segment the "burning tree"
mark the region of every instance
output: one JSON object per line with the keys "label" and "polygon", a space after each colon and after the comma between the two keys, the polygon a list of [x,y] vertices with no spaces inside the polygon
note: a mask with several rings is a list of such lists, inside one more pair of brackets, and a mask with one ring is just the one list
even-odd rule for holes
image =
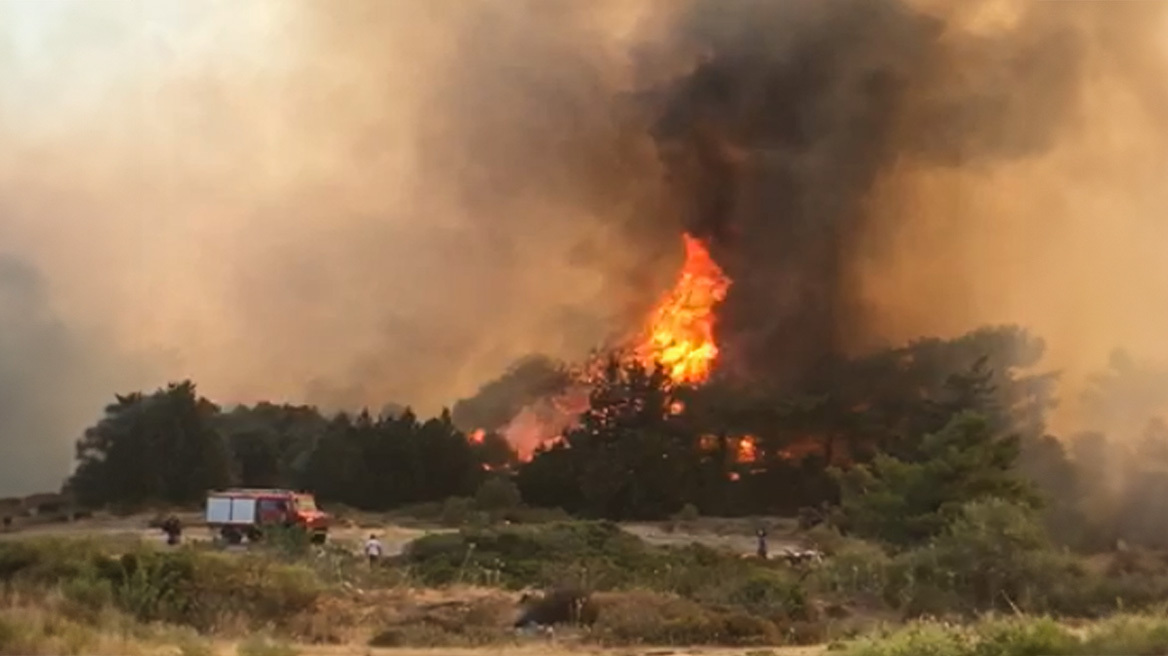
{"label": "burning tree", "polygon": [[675,409],[679,389],[664,365],[647,366],[638,360],[611,356],[593,383],[588,406],[576,427],[566,433],[562,442],[540,451],[520,473],[520,484],[528,498],[557,501],[583,514],[615,518],[656,518],[675,512],[689,501],[699,456],[695,432]]}

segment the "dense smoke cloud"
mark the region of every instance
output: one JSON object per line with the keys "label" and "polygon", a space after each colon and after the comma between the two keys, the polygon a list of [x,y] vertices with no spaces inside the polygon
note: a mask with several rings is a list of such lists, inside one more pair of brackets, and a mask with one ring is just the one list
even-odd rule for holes
{"label": "dense smoke cloud", "polygon": [[[103,390],[118,383],[115,379],[93,379],[94,373],[104,368],[94,361],[92,346],[86,343],[87,336],[62,323],[52,308],[46,283],[35,271],[13,257],[0,254],[0,355],[0,437],[4,466],[0,470],[0,496],[54,487],[58,480],[46,480],[45,472],[60,473],[68,470],[73,454],[72,441],[79,426],[84,426],[100,411],[105,400]],[[69,399],[63,407],[61,399]]]}
{"label": "dense smoke cloud", "polygon": [[[680,21],[682,42],[703,55],[693,72],[664,89],[658,133],[677,175],[675,191],[692,229],[713,239],[734,285],[723,311],[727,365],[766,377],[797,377],[827,354],[936,331],[951,334],[987,320],[1022,321],[1057,341],[1076,329],[1049,314],[1004,312],[1004,302],[1021,293],[1028,303],[1049,304],[1055,278],[1074,273],[1071,260],[1046,251],[1050,241],[1066,239],[1065,227],[1079,220],[1113,235],[1134,232],[1144,239],[1162,235],[1162,220],[1145,209],[1117,215],[1061,201],[1045,208],[1031,203],[1055,182],[1067,196],[1084,193],[1103,198],[1164,196],[1140,168],[1157,155],[1164,175],[1165,60],[1150,49],[1164,34],[1164,6],[1150,2],[1128,7],[1087,3],[952,3],[930,7],[893,0],[876,1],[758,2],[700,3]],[[1157,326],[1165,326],[1167,304],[1154,295],[1168,268],[1139,255],[1120,270],[1100,271],[1154,305]],[[1145,132],[1144,144],[1100,141],[1100,122],[1113,134]],[[1114,310],[1114,301],[1087,292],[1076,303]],[[1133,108],[1100,99],[1107,92],[1132,94]],[[1080,175],[1068,176],[1060,164],[1072,153],[1079,158]],[[949,199],[927,194],[941,179],[951,182]],[[1082,319],[1117,330],[1116,315]],[[1108,345],[1076,343],[1100,360]],[[1134,317],[1146,310],[1122,307],[1119,316]],[[996,188],[1005,179],[1015,193],[1006,196]],[[1135,268],[1154,267],[1155,283]]]}
{"label": "dense smoke cloud", "polygon": [[[1168,321],[1168,277],[1162,258],[1165,160],[1164,25],[1162,3],[895,2],[886,0],[547,3],[488,0],[301,2],[0,2],[0,244],[38,273],[65,332],[84,336],[83,375],[44,375],[78,381],[92,398],[109,398],[114,385],[150,386],[188,375],[212,398],[233,402],[269,398],[343,406],[412,403],[424,412],[466,396],[527,353],[569,358],[634,328],[675,273],[683,226],[709,237],[734,283],[722,326],[728,372],[794,376],[824,354],[927,334],[953,335],[985,322],[1018,321],[1048,339],[1053,365],[1082,373],[1098,366],[1113,346],[1168,356],[1161,334]],[[46,423],[0,435],[6,457],[25,433],[56,434]],[[93,412],[88,396],[59,399],[65,418]],[[150,369],[107,365],[125,357],[150,363]],[[4,457],[0,476],[31,464]],[[37,480],[57,480],[56,464]]]}

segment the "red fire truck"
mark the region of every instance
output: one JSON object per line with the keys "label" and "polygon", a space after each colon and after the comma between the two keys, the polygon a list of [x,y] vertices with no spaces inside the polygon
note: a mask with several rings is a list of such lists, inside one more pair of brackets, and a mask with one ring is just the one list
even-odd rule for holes
{"label": "red fire truck", "polygon": [[250,543],[260,540],[266,527],[278,526],[297,527],[308,532],[313,542],[319,544],[325,541],[331,520],[330,516],[317,508],[313,495],[284,489],[233,488],[208,493],[205,516],[208,528],[219,533],[228,544],[239,544],[245,536]]}

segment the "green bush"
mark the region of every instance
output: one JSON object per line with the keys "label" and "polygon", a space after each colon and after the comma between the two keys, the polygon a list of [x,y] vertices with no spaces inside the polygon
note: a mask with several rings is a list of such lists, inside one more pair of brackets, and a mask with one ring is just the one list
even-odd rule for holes
{"label": "green bush", "polygon": [[464,526],[474,512],[473,501],[462,497],[450,497],[442,504],[439,516],[439,520],[442,525],[452,527]]}
{"label": "green bush", "polygon": [[570,522],[541,525],[462,529],[458,534],[440,534],[423,537],[410,545],[404,555],[421,581],[429,585],[444,585],[457,582],[469,568],[498,570],[501,585],[517,589],[534,585],[552,585],[561,581],[564,572],[584,569],[605,577],[627,578],[628,569],[650,569],[653,556],[648,546],[611,523]]}
{"label": "green bush", "polygon": [[890,568],[886,600],[912,614],[974,613],[989,610],[1044,612],[1066,612],[1081,604],[1073,598],[1092,583],[1086,572],[1071,557],[1052,550],[1038,516],[1027,507],[996,499],[967,503],[944,533],[929,544],[898,555]]}
{"label": "green bush", "polygon": [[474,502],[476,507],[480,510],[490,512],[498,512],[510,510],[518,507],[521,503],[520,491],[514,482],[508,477],[496,475],[489,478],[483,482],[476,492]]}
{"label": "green bush", "polygon": [[834,552],[826,561],[823,567],[814,573],[813,582],[821,591],[851,597],[875,598],[880,599],[885,595],[892,569],[892,559],[877,545],[859,541],[841,541],[833,545]]}
{"label": "green bush", "polygon": [[732,585],[726,601],[755,614],[770,617],[781,617],[785,619],[810,619],[811,606],[805,589],[796,581],[775,571],[759,571],[751,574]]}
{"label": "green bush", "polygon": [[686,503],[673,517],[674,520],[680,522],[692,522],[700,519],[700,513],[698,508],[692,503]]}
{"label": "green bush", "polygon": [[1151,616],[1135,616],[1121,615],[1109,619],[1094,627],[1083,642],[1082,654],[1122,654],[1128,656],[1152,656],[1168,653],[1168,618]]}
{"label": "green bush", "polygon": [[0,543],[0,562],[8,582],[60,589],[67,602],[82,612],[96,613],[106,602],[140,620],[182,624],[209,630],[225,617],[247,617],[257,626],[284,623],[290,616],[311,607],[323,590],[315,574],[303,566],[278,564],[260,556],[207,553],[188,548],[162,551],[141,545],[118,556],[107,553],[93,541],[29,540]]}
{"label": "green bush", "polygon": [[1014,465],[1020,452],[1018,438],[998,438],[986,418],[975,413],[964,412],[954,416],[942,430],[923,437],[912,459],[902,460],[881,453],[869,464],[858,465],[845,471],[832,470],[841,487],[841,519],[857,536],[875,539],[904,548],[922,544],[944,533],[968,503],[989,499],[1005,499],[1017,506],[1038,507],[1038,496],[1030,482],[1020,477]]}
{"label": "green bush", "polygon": [[281,526],[277,525],[266,528],[263,533],[262,544],[269,549],[290,558],[300,557],[308,553],[311,548],[311,535],[302,526]]}

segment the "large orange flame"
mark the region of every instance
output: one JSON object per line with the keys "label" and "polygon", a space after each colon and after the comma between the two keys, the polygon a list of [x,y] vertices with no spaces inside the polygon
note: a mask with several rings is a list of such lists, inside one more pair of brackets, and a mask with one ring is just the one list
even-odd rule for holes
{"label": "large orange flame", "polygon": [[700,383],[708,378],[718,351],[715,336],[715,308],[725,297],[731,282],[714,260],[703,242],[690,235],[683,235],[686,257],[679,279],[673,289],[658,303],[650,319],[645,340],[637,349],[638,356],[647,363],[660,362],[665,368],[675,383]]}
{"label": "large orange flame", "polygon": [[[711,256],[704,243],[691,235],[684,234],[685,261],[675,286],[661,298],[649,317],[640,340],[630,345],[634,357],[647,365],[662,363],[674,383],[702,383],[708,378],[718,352],[715,337],[715,308],[726,296],[731,282]],[[578,422],[580,414],[588,408],[590,387],[588,369],[603,362],[598,360],[585,367],[580,383],[556,397],[541,400],[523,409],[501,432],[515,450],[520,461],[529,461],[538,447],[551,445],[562,439],[563,434]],[[667,410],[677,415],[685,410],[681,402],[673,402]]]}

